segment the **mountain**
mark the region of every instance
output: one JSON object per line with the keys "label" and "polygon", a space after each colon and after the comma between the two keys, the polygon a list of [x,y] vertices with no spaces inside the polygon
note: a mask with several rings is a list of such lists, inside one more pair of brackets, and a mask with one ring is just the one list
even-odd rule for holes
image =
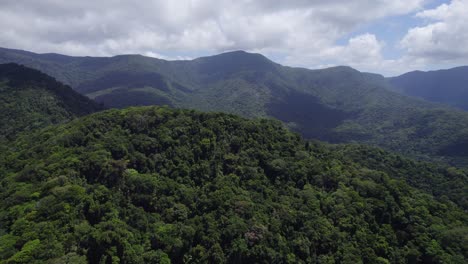
{"label": "mountain", "polygon": [[466,171],[413,161],[374,148],[352,145],[331,145],[304,141],[296,134],[289,132],[279,121],[244,119],[233,115],[172,109],[165,107],[134,107],[121,110],[108,110],[20,136],[0,154],[0,262],[5,263],[333,263],[466,263],[468,259],[468,215],[466,211],[466,188],[468,181]]}
{"label": "mountain", "polygon": [[468,66],[463,66],[450,69],[424,72],[422,71],[413,71],[396,77],[388,78],[389,81],[392,85],[393,90],[409,96],[419,97],[429,101],[450,105],[464,110],[468,110]]}
{"label": "mountain", "polygon": [[86,97],[74,91],[73,89],[58,82],[53,78],[33,69],[11,63],[9,64],[0,64],[0,140],[13,138],[20,132],[44,127],[51,124],[63,123],[76,117],[86,115],[104,108]]}
{"label": "mountain", "polygon": [[137,105],[166,105],[177,108],[186,108],[207,111],[219,111],[237,114],[247,117],[275,117],[307,138],[324,140],[335,143],[358,142],[380,146],[386,149],[423,159],[450,163],[460,166],[468,166],[468,113],[389,91],[389,84],[383,76],[362,72],[343,66],[319,70],[285,67],[271,61],[262,55],[238,51],[187,61],[168,61],[136,55],[124,55],[112,57],[72,57],[55,54],[37,54],[18,50],[0,49],[0,61],[13,61],[37,68],[72,86],[75,90],[111,107],[123,107]]}

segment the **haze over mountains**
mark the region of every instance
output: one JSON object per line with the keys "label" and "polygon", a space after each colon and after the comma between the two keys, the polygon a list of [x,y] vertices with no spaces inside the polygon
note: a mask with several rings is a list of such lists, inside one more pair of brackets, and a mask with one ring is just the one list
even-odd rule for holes
{"label": "haze over mountains", "polygon": [[411,72],[395,77],[389,79],[392,90],[411,96],[419,97],[429,101],[442,103],[463,109],[468,111],[468,66],[463,66],[450,69],[426,72],[418,71]]}
{"label": "haze over mountains", "polygon": [[168,61],[137,55],[126,55],[111,57],[73,57],[56,54],[37,54],[24,51],[0,49],[0,62],[16,62],[41,70],[70,85],[77,91],[110,107],[121,107],[141,105],[168,105],[172,107],[224,112],[239,114],[246,117],[273,117],[281,120],[291,128],[307,138],[325,140],[331,142],[361,142],[380,146],[390,150],[423,158],[429,157],[464,165],[468,157],[468,117],[467,113],[441,105],[401,95],[389,90],[394,89],[384,77],[375,74],[363,73],[348,67],[337,67],[319,70],[285,67],[271,61],[261,55],[238,51],[187,61]]}

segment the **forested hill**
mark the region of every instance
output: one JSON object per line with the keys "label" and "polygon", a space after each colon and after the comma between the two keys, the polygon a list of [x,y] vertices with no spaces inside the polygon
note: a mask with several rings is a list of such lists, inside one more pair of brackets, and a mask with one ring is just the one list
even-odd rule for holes
{"label": "forested hill", "polygon": [[418,97],[431,101],[445,104],[460,108],[464,110],[468,111],[468,66],[463,66],[449,69],[425,72],[419,71],[409,72],[399,76],[393,77],[388,79],[391,84],[390,88],[395,91],[399,92],[406,95]]}
{"label": "forested hill", "polygon": [[438,168],[433,165],[413,162],[377,149],[355,146],[331,146],[303,141],[299,136],[286,130],[280,122],[267,120],[249,120],[231,115],[152,107],[141,107],[101,112],[22,136],[7,146],[7,151],[0,153],[0,259],[5,263],[227,263],[466,263],[468,259],[468,215],[466,211],[466,172],[452,168]]}
{"label": "forested hill", "polygon": [[316,70],[286,67],[276,64],[262,55],[238,51],[186,61],[169,61],[137,55],[125,55],[110,57],[73,57],[56,54],[40,54],[0,48],[0,61],[18,62],[41,70],[70,85],[76,90],[111,107],[125,107],[135,105],[168,105],[172,107],[224,112],[237,114],[247,117],[275,117],[306,138],[324,140],[330,142],[357,142],[379,146],[389,150],[427,160],[446,162],[460,166],[468,166],[468,113],[410,97],[389,91],[388,82],[380,75],[363,73],[349,67],[338,67]]}
{"label": "forested hill", "polygon": [[44,127],[51,124],[63,123],[70,120],[75,117],[85,115],[103,109],[101,106],[70,88],[58,82],[53,78],[36,70],[15,64],[11,63],[9,64],[0,64],[0,140],[15,137],[19,132],[31,130]]}

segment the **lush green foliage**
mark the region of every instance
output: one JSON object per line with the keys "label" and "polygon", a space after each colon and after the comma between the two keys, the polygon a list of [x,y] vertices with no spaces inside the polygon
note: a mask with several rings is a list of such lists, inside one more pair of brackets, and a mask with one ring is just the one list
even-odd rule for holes
{"label": "lush green foliage", "polygon": [[135,55],[125,55],[108,58],[72,57],[55,54],[37,54],[0,48],[0,61],[12,61],[22,63],[41,70],[55,77],[94,99],[114,107],[124,107],[134,105],[168,105],[173,107],[232,113],[248,117],[276,117],[305,137],[335,142],[357,142],[375,145],[394,151],[428,160],[446,162],[461,166],[468,166],[468,114],[417,99],[411,98],[389,91],[389,85],[382,76],[359,72],[348,67],[339,67],[317,70],[283,67],[258,54],[251,54],[239,51],[187,61],[167,61]]}
{"label": "lush green foliage", "polygon": [[468,110],[468,90],[467,86],[468,80],[468,66],[463,66],[445,70],[431,71],[427,72],[417,71],[406,73],[402,75],[390,78],[387,80],[392,84],[391,89],[406,95],[419,97],[431,101],[446,104],[466,110]]}
{"label": "lush green foliage", "polygon": [[84,96],[79,94],[68,87],[61,84],[52,78],[38,71],[15,64],[0,64],[0,140],[15,137],[19,132],[31,130],[44,127],[51,124],[61,123],[68,121],[77,116],[81,116],[101,109],[103,108]]}
{"label": "lush green foliage", "polygon": [[389,153],[377,148],[372,148],[361,145],[337,145],[332,149],[335,155],[340,155],[340,160],[345,162],[357,163],[364,167],[375,170],[384,172],[396,178],[403,179],[410,185],[418,189],[426,192],[442,200],[449,200],[457,204],[465,210],[468,210],[468,175],[466,170],[453,167],[442,166],[431,163],[426,163],[416,162],[411,159],[403,158],[399,155]]}
{"label": "lush green foliage", "polygon": [[[460,194],[451,196],[449,188],[439,188],[448,182],[446,175],[452,173],[454,180],[467,187],[466,172],[450,169],[445,170],[423,163],[415,163],[379,150],[355,146],[330,146],[301,140],[298,135],[290,133],[277,121],[244,119],[231,115],[152,107],[105,111],[20,137],[0,156],[0,257],[2,263],[178,263],[404,263],[465,263],[468,259],[468,214],[455,204]],[[466,206],[466,201],[458,204]]]}

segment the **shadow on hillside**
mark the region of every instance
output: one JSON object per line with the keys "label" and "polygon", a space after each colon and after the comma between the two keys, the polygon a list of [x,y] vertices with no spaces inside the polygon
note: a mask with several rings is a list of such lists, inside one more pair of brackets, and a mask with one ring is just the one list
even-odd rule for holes
{"label": "shadow on hillside", "polygon": [[352,114],[332,108],[321,103],[317,97],[304,93],[293,91],[289,91],[279,97],[275,95],[275,99],[267,105],[267,110],[269,115],[278,119],[286,123],[294,123],[293,129],[302,134],[304,138],[313,139],[311,138],[326,140],[332,142],[339,141],[339,139],[333,130],[345,120],[353,116]]}

